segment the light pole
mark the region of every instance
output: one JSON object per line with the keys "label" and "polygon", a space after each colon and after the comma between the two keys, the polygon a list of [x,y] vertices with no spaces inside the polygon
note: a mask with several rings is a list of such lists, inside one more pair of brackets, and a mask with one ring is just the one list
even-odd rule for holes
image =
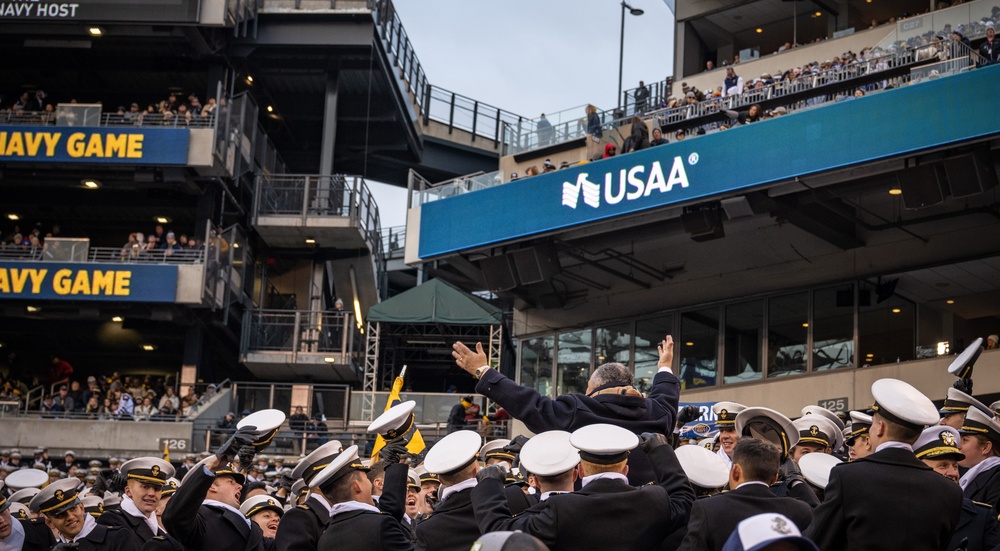
{"label": "light pole", "polygon": [[621,108],[623,103],[622,92],[623,58],[625,14],[627,9],[632,16],[640,16],[644,14],[644,10],[632,7],[623,0],[621,3],[622,12],[621,13],[620,51],[619,73],[618,86],[618,107]]}

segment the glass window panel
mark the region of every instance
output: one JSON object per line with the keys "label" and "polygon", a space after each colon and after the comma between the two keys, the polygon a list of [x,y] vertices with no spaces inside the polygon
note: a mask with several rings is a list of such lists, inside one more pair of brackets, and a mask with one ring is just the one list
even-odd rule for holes
{"label": "glass window panel", "polygon": [[[634,361],[636,386],[641,392],[648,392],[658,368],[658,361],[659,355],[657,347],[667,334],[671,334],[674,330],[673,324],[674,318],[672,314],[637,321],[635,333],[635,363]],[[679,346],[675,338],[675,357],[677,356]]]}
{"label": "glass window panel", "polygon": [[595,366],[610,362],[617,362],[629,367],[631,360],[631,350],[632,336],[630,323],[623,323],[606,327],[600,327],[595,330]]}
{"label": "glass window panel", "polygon": [[806,349],[808,330],[808,294],[804,292],[769,299],[768,306],[769,325],[768,330],[768,377],[774,377],[802,373],[806,371],[807,362]]}
{"label": "glass window panel", "polygon": [[521,385],[533,388],[544,396],[552,396],[552,366],[554,347],[554,336],[545,336],[522,340],[521,352],[520,381]]}
{"label": "glass window panel", "polygon": [[724,383],[735,383],[762,379],[763,300],[756,300],[750,302],[727,305],[725,321],[725,357],[724,368],[725,374]]}
{"label": "glass window panel", "polygon": [[558,361],[556,395],[586,391],[590,374],[592,347],[592,332],[589,328],[585,330],[559,334],[557,361]]}
{"label": "glass window panel", "polygon": [[681,313],[681,338],[675,348],[675,353],[680,355],[680,371],[679,376],[683,389],[715,385],[718,364],[719,308],[714,307]]}
{"label": "glass window panel", "polygon": [[813,371],[821,371],[854,366],[854,286],[850,284],[813,291],[813,319],[812,323],[813,339]]}
{"label": "glass window panel", "polygon": [[914,359],[916,351],[914,341],[916,308],[913,303],[897,295],[892,296],[880,302],[873,285],[863,281],[861,289],[862,295],[868,299],[862,301],[862,305],[869,302],[870,306],[860,306],[859,323],[859,350],[862,356],[860,360],[869,365],[877,365]]}

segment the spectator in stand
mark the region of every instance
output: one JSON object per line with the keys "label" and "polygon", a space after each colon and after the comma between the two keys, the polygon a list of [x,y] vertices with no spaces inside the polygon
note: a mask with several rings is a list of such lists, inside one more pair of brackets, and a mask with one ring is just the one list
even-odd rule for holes
{"label": "spectator in stand", "polygon": [[167,386],[163,396],[160,398],[158,406],[161,411],[166,407],[171,414],[176,414],[180,407],[180,399],[175,394],[174,388],[171,386]]}
{"label": "spectator in stand", "polygon": [[640,115],[637,115],[633,117],[630,135],[631,143],[627,151],[639,151],[647,148],[650,146],[649,139],[649,129],[647,125]]}
{"label": "spectator in stand", "polygon": [[704,70],[709,71],[714,70],[715,66],[714,67],[714,63],[711,59],[706,62],[706,69]]}
{"label": "spectator in stand", "polygon": [[156,413],[157,409],[153,406],[151,398],[147,396],[143,400],[142,404],[136,407],[134,413],[134,419],[137,421],[147,421]]}
{"label": "spectator in stand", "polygon": [[155,237],[155,242],[156,246],[161,248],[165,242],[166,232],[163,226],[158,224],[154,227],[154,231],[150,235],[151,238]]}
{"label": "spectator in stand", "polygon": [[99,418],[104,419],[113,419],[117,408],[115,401],[110,397],[106,397],[98,411]]}
{"label": "spectator in stand", "polygon": [[127,242],[123,246],[121,250],[121,260],[124,261],[133,260],[139,257],[142,247],[138,240],[138,234],[133,232],[129,234]]}
{"label": "spectator in stand", "polygon": [[184,126],[190,125],[192,121],[192,115],[188,108],[186,104],[180,104],[177,109],[176,118],[176,124]]}
{"label": "spectator in stand", "polygon": [[135,403],[133,397],[125,391],[122,387],[116,383],[112,385],[112,391],[117,401],[117,407],[114,412],[115,418],[122,420],[130,420],[134,417]]}
{"label": "spectator in stand", "polygon": [[979,48],[979,53],[983,60],[984,65],[994,64],[1000,61],[1000,45],[996,38],[994,26],[991,22],[987,24],[986,33],[986,38]]}
{"label": "spectator in stand", "polygon": [[181,250],[181,246],[179,244],[175,239],[175,234],[172,232],[168,232],[165,240],[162,246],[164,257],[168,258],[174,255],[176,252]]}
{"label": "spectator in stand", "polygon": [[643,113],[647,110],[650,93],[649,89],[645,85],[643,81],[639,81],[639,86],[635,93],[635,113],[639,114]]}
{"label": "spectator in stand", "polygon": [[737,75],[732,67],[728,67],[726,70],[726,76],[723,83],[723,95],[724,97],[741,94],[745,84],[743,78]]}
{"label": "spectator in stand", "polygon": [[171,106],[165,100],[158,103],[158,112],[162,118],[162,124],[168,125],[173,123],[174,114],[175,114]]}
{"label": "spectator in stand", "polygon": [[178,418],[186,418],[194,412],[191,402],[188,397],[181,398],[181,406],[178,412]]}
{"label": "spectator in stand", "polygon": [[289,418],[289,426],[291,430],[297,433],[295,437],[299,437],[301,433],[305,431],[309,422],[309,417],[304,413],[304,409],[301,405],[294,408],[294,413]]}
{"label": "spectator in stand", "polygon": [[217,105],[215,98],[209,98],[204,106],[201,111],[201,116],[204,118],[212,117],[215,113]]}
{"label": "spectator in stand", "polygon": [[87,400],[83,412],[91,419],[96,419],[98,414],[100,413],[101,407],[97,394],[91,394]]}
{"label": "spectator in stand", "polygon": [[[229,411],[225,416],[216,423],[216,427],[226,435],[230,434],[236,430],[237,424],[235,413]],[[228,435],[222,440],[228,439]]]}
{"label": "spectator in stand", "polygon": [[66,361],[61,359],[57,356],[53,356],[52,361],[51,359],[52,368],[50,372],[48,383],[50,385],[62,381],[67,380],[72,377],[73,371],[73,367]]}
{"label": "spectator in stand", "polygon": [[615,156],[617,153],[617,148],[614,143],[609,143],[605,145],[603,158],[609,158]]}
{"label": "spectator in stand", "polygon": [[70,383],[69,392],[69,396],[72,400],[74,405],[73,408],[74,411],[81,411],[86,402],[83,398],[83,391],[79,382],[75,380]]}
{"label": "spectator in stand", "polygon": [[591,135],[594,142],[599,142],[603,137],[603,132],[600,118],[597,112],[597,108],[591,104],[586,107],[587,119],[587,134]]}
{"label": "spectator in stand", "polygon": [[50,394],[44,397],[40,408],[42,418],[54,418],[57,410],[55,409],[53,396]]}
{"label": "spectator in stand", "polygon": [[201,117],[204,106],[201,103],[199,99],[195,94],[188,95],[188,110],[190,111],[192,118],[196,119]]}
{"label": "spectator in stand", "polygon": [[739,112],[732,110],[724,110],[724,112],[729,118],[734,120],[740,124],[747,124],[759,121],[763,119],[763,112],[759,104],[752,104],[746,112]]}
{"label": "spectator in stand", "polygon": [[313,446],[319,446],[329,442],[328,434],[329,430],[327,426],[322,420],[322,415],[317,413],[313,416],[307,429],[307,444]]}
{"label": "spectator in stand", "polygon": [[546,118],[544,113],[542,113],[539,119],[536,123],[536,130],[538,137],[538,142],[540,146],[546,146],[551,144],[553,135],[553,128],[551,123]]}
{"label": "spectator in stand", "polygon": [[100,398],[102,392],[95,376],[89,376],[87,380],[88,388],[82,392],[81,399],[81,403],[88,403],[91,397],[95,397]]}
{"label": "spectator in stand", "polygon": [[129,111],[125,113],[123,117],[125,121],[130,124],[138,124],[140,121],[141,112],[138,103],[133,102],[130,106]]}
{"label": "spectator in stand", "polygon": [[652,134],[652,139],[650,142],[650,146],[656,146],[663,145],[669,143],[667,139],[662,136],[662,133],[659,127],[654,127]]}
{"label": "spectator in stand", "polygon": [[65,385],[61,385],[58,390],[58,394],[53,399],[53,410],[61,412],[73,412],[75,405],[73,400],[69,395],[69,388]]}

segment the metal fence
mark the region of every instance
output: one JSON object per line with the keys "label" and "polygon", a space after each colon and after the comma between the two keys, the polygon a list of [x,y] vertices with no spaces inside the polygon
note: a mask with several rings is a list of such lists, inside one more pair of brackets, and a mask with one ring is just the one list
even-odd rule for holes
{"label": "metal fence", "polygon": [[[157,249],[147,250],[136,244],[135,247],[126,246],[121,248],[111,247],[90,247],[85,261],[95,263],[165,264],[199,264],[204,262],[205,256],[205,248],[171,250]],[[67,260],[59,258],[53,258],[52,252],[45,244],[37,247],[27,247],[9,246],[0,250],[0,260],[41,261],[53,261],[66,262]]]}
{"label": "metal fence", "polygon": [[249,315],[250,323],[248,340],[245,347],[249,351],[291,351],[307,353],[348,352],[352,350],[356,331],[352,313],[340,311],[276,310],[265,309],[252,311]]}

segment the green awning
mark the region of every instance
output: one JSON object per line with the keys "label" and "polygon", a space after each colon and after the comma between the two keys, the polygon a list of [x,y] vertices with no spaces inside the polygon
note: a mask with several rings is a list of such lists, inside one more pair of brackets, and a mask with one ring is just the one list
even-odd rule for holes
{"label": "green awning", "polygon": [[483,325],[500,324],[502,317],[501,310],[480,298],[465,292],[440,279],[434,279],[371,307],[368,313],[368,321],[375,322],[408,323],[436,323],[456,325]]}

